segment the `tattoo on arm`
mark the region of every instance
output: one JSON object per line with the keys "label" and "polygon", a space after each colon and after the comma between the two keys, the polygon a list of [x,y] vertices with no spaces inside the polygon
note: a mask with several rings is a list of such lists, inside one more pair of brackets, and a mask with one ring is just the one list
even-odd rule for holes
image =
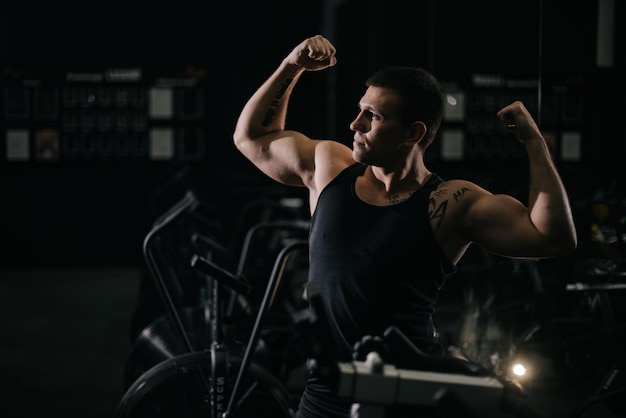
{"label": "tattoo on arm", "polygon": [[[443,222],[446,215],[448,206],[449,200],[446,198],[438,204],[434,198],[430,198],[429,201],[429,212],[428,212],[430,220],[437,220],[435,227],[435,231],[437,231]],[[452,194],[455,202],[457,202],[468,192],[472,190],[471,188],[463,187]],[[433,195],[437,197],[448,196],[448,189],[443,188],[434,191]]]}
{"label": "tattoo on arm", "polygon": [[453,198],[454,196],[455,201],[457,201],[464,196],[466,192],[467,192],[472,190],[469,188],[464,187],[460,189],[453,193]]}
{"label": "tattoo on arm", "polygon": [[267,112],[262,122],[262,126],[266,127],[270,125],[273,122],[275,114],[276,114],[275,107],[270,107]]}
{"label": "tattoo on arm", "polygon": [[270,125],[274,121],[280,101],[289,87],[293,81],[293,78],[288,78],[281,86],[281,87],[273,101],[272,101],[268,110],[262,122],[262,126],[266,127]]}
{"label": "tattoo on arm", "polygon": [[443,201],[437,206],[436,200],[430,197],[429,202],[429,209],[428,213],[431,221],[437,218],[437,222],[435,227],[435,231],[437,231],[441,225],[445,217],[447,209],[448,204],[448,200]]}

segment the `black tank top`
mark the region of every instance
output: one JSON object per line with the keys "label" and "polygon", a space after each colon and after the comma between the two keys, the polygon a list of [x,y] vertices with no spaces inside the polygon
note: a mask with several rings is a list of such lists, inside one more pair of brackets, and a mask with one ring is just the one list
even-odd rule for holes
{"label": "black tank top", "polygon": [[354,344],[366,335],[381,336],[390,325],[396,326],[421,349],[430,354],[442,354],[442,348],[435,334],[432,317],[438,292],[447,278],[456,271],[456,267],[445,257],[434,236],[428,214],[430,194],[443,180],[434,173],[424,185],[403,202],[387,206],[376,206],[364,202],[357,197],[355,190],[356,179],[365,171],[366,166],[358,163],[345,169],[321,192],[312,219],[309,238],[310,252],[309,281],[320,294],[333,335],[340,349],[340,361],[351,361]]}

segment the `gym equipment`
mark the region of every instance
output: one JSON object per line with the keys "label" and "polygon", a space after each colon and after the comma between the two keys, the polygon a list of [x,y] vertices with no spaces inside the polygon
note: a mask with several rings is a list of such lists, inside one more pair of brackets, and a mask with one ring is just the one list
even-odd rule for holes
{"label": "gym equipment", "polygon": [[311,334],[317,339],[317,352],[320,356],[309,361],[309,369],[325,380],[335,391],[337,397],[352,402],[351,418],[393,418],[393,408],[397,406],[419,406],[441,418],[503,418],[507,417],[528,418],[541,416],[523,401],[523,392],[519,387],[498,377],[475,363],[457,357],[428,355],[419,350],[398,328],[391,326],[386,329],[383,336],[366,336],[354,345],[353,362],[332,362],[335,350],[330,337],[324,330],[325,317],[318,297],[314,290],[309,292],[312,309],[316,312],[310,316],[317,325]]}
{"label": "gym equipment", "polygon": [[[268,255],[274,256],[274,250],[257,237],[280,236],[281,241],[272,245],[276,247],[283,246],[306,235],[308,224],[300,221],[270,221],[257,224],[250,228],[246,236],[236,272],[231,274],[225,269],[212,262],[214,275],[217,271],[224,279],[231,275],[229,285],[237,287],[236,291],[231,291],[228,297],[228,305],[224,313],[226,338],[232,345],[238,337],[247,338],[247,333],[254,318],[255,305],[257,297],[251,297],[252,286],[243,284],[247,277],[244,273],[252,255],[257,256],[262,253],[252,251],[255,244],[261,243],[268,263]],[[159,362],[189,351],[174,328],[176,323],[171,320],[171,315],[162,315],[145,327],[137,337],[127,358],[124,387],[128,388],[140,374]],[[304,360],[299,349],[291,345],[288,340],[293,338],[293,326],[287,322],[288,315],[276,315],[272,319],[271,323],[266,323],[262,340],[259,344],[257,355],[263,357],[265,365],[282,379],[289,379],[288,373],[296,368],[302,368]],[[176,313],[185,329],[188,339],[196,352],[210,347],[211,337],[208,331],[210,324],[210,299],[206,296],[199,296],[200,301],[191,306],[178,307]],[[307,266],[298,265],[281,273],[291,273],[289,284],[293,289],[283,289],[279,299],[285,309],[299,309],[303,303],[302,290],[307,275],[296,276],[297,271]],[[194,248],[198,249],[200,254],[210,257],[214,249],[221,250],[218,243],[200,233],[194,232],[191,239]],[[198,293],[209,293],[210,280]],[[196,281],[201,279],[195,276]]]}
{"label": "gym equipment", "polygon": [[[178,307],[171,297],[168,284],[162,274],[151,244],[155,241],[160,229],[176,218],[192,210],[197,203],[192,194],[188,193],[183,201],[178,204],[162,218],[144,240],[144,254],[151,273],[167,310],[169,321],[163,328],[164,332],[174,331],[176,344],[168,346],[175,351],[184,350],[184,354],[158,353],[150,361],[157,361],[130,384],[117,408],[116,417],[202,416],[223,417],[235,412],[241,416],[293,417],[292,399],[281,382],[263,366],[253,361],[252,356],[257,346],[262,325],[281,277],[285,270],[285,263],[295,250],[304,249],[303,243],[294,243],[284,249],[277,260],[260,309],[245,352],[237,342],[226,337],[223,316],[225,308],[222,297],[225,290],[240,295],[250,293],[251,287],[243,276],[231,274],[204,257],[194,254],[191,260],[191,267],[204,274],[212,299],[204,306],[205,312],[204,320],[211,329],[204,336],[204,345],[193,344]],[[159,361],[159,354],[168,358]]]}

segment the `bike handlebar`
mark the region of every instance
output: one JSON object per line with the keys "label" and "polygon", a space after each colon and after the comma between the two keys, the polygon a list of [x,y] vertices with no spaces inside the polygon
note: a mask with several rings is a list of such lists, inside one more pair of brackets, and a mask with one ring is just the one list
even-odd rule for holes
{"label": "bike handlebar", "polygon": [[220,283],[240,294],[250,294],[252,287],[247,281],[243,275],[235,275],[220,267],[204,257],[194,254],[191,259],[191,266],[205,274],[209,275]]}

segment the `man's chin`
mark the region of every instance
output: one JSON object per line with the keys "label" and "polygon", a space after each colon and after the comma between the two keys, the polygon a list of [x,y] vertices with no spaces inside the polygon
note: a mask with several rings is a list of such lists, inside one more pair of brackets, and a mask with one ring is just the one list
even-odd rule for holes
{"label": "man's chin", "polygon": [[357,149],[353,149],[352,154],[353,159],[357,162],[366,164],[363,158],[363,154],[358,150]]}

